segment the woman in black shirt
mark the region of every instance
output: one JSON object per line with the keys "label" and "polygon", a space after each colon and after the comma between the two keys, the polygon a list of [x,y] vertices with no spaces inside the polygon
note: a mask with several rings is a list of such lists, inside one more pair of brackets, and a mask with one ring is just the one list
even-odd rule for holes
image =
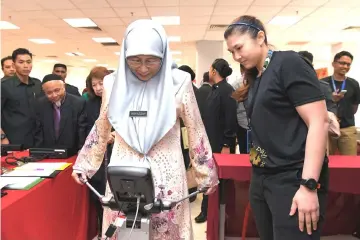
{"label": "woman in black shirt", "polygon": [[314,68],[296,53],[291,51],[281,52],[273,52],[268,48],[266,34],[264,26],[257,18],[250,16],[243,16],[238,18],[229,26],[224,35],[229,50],[235,60],[245,67],[245,84],[232,95],[237,101],[244,102],[250,122],[249,126],[251,139],[250,160],[253,166],[253,171],[250,189],[250,201],[261,240],[290,240],[320,239],[320,229],[324,219],[328,180],[328,167],[325,153],[328,129],[328,117],[325,103]]}
{"label": "woman in black shirt", "polygon": [[[236,101],[231,96],[234,90],[232,86],[227,82],[226,78],[232,74],[232,70],[226,60],[222,59],[215,59],[210,68],[209,73],[209,81],[212,85],[212,89],[207,98],[203,110],[203,120],[206,131],[213,153],[225,153],[223,154],[235,153],[235,148],[237,124],[236,112],[237,108]],[[208,201],[208,197],[204,194],[201,207],[201,212],[195,219],[195,223],[201,223],[207,221]]]}

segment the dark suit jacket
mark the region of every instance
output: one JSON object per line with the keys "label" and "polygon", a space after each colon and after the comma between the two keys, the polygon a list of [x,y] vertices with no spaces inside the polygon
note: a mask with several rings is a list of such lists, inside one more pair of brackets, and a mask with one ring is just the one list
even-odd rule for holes
{"label": "dark suit jacket", "polygon": [[79,92],[78,88],[72,85],[65,83],[65,88],[67,93],[73,94],[73,95],[81,97],[80,93]]}
{"label": "dark suit jacket", "polygon": [[70,155],[75,154],[82,148],[86,138],[86,127],[85,100],[70,94],[67,94],[63,103],[60,109],[61,113],[60,128],[59,137],[56,139],[54,125],[54,113],[53,104],[45,96],[39,99],[36,105],[36,118],[35,141],[35,146],[41,148],[64,148],[68,149]]}
{"label": "dark suit jacket", "polygon": [[87,118],[86,127],[86,135],[88,135],[99,116],[100,112],[101,102],[101,98],[99,97],[93,97],[95,98],[90,98],[87,100],[85,110]]}
{"label": "dark suit jacket", "polygon": [[198,90],[196,93],[196,97],[200,112],[202,118],[203,120],[203,113],[207,98],[211,92],[212,90],[212,88],[210,84],[204,83]]}

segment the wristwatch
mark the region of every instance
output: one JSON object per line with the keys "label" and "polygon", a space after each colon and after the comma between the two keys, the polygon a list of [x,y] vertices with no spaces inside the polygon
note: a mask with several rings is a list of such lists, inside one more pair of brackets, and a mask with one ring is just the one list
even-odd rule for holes
{"label": "wristwatch", "polygon": [[316,190],[320,188],[320,184],[314,179],[310,178],[311,179],[301,179],[300,184],[304,186],[310,190],[314,191],[315,190]]}
{"label": "wristwatch", "polygon": [[6,135],[5,134],[1,134],[1,140],[2,140],[6,139]]}

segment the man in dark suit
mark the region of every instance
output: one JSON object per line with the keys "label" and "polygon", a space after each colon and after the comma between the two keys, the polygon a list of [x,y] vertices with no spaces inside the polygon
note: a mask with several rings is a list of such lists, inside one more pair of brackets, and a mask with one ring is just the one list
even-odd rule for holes
{"label": "man in dark suit", "polygon": [[203,109],[206,103],[207,98],[211,92],[212,91],[212,87],[210,83],[209,82],[209,72],[205,72],[203,76],[203,82],[202,86],[198,89],[196,95],[197,101],[201,115],[201,116],[203,120]]}
{"label": "man in dark suit", "polygon": [[55,64],[53,68],[53,72],[51,73],[61,76],[62,80],[64,81],[65,85],[66,92],[74,95],[77,96],[81,97],[80,93],[78,88],[65,82],[67,74],[67,66],[64,64],[59,63]]}
{"label": "man in dark suit", "polygon": [[45,96],[39,99],[36,105],[36,119],[35,142],[35,147],[48,148],[56,148],[67,149],[70,155],[76,154],[80,150],[84,143],[86,138],[86,128],[87,126],[85,110],[85,100],[71,94],[67,94],[65,90],[65,85],[61,77],[55,74],[50,74],[45,76],[42,82],[42,88]]}

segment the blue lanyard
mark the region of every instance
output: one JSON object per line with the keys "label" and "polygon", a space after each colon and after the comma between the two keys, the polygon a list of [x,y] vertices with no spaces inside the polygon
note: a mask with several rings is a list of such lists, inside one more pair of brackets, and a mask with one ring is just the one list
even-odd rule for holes
{"label": "blue lanyard", "polygon": [[346,77],[341,86],[341,88],[338,92],[338,89],[336,89],[335,81],[333,77],[333,75],[331,78],[334,91],[335,92],[337,93],[345,89],[346,83]]}

